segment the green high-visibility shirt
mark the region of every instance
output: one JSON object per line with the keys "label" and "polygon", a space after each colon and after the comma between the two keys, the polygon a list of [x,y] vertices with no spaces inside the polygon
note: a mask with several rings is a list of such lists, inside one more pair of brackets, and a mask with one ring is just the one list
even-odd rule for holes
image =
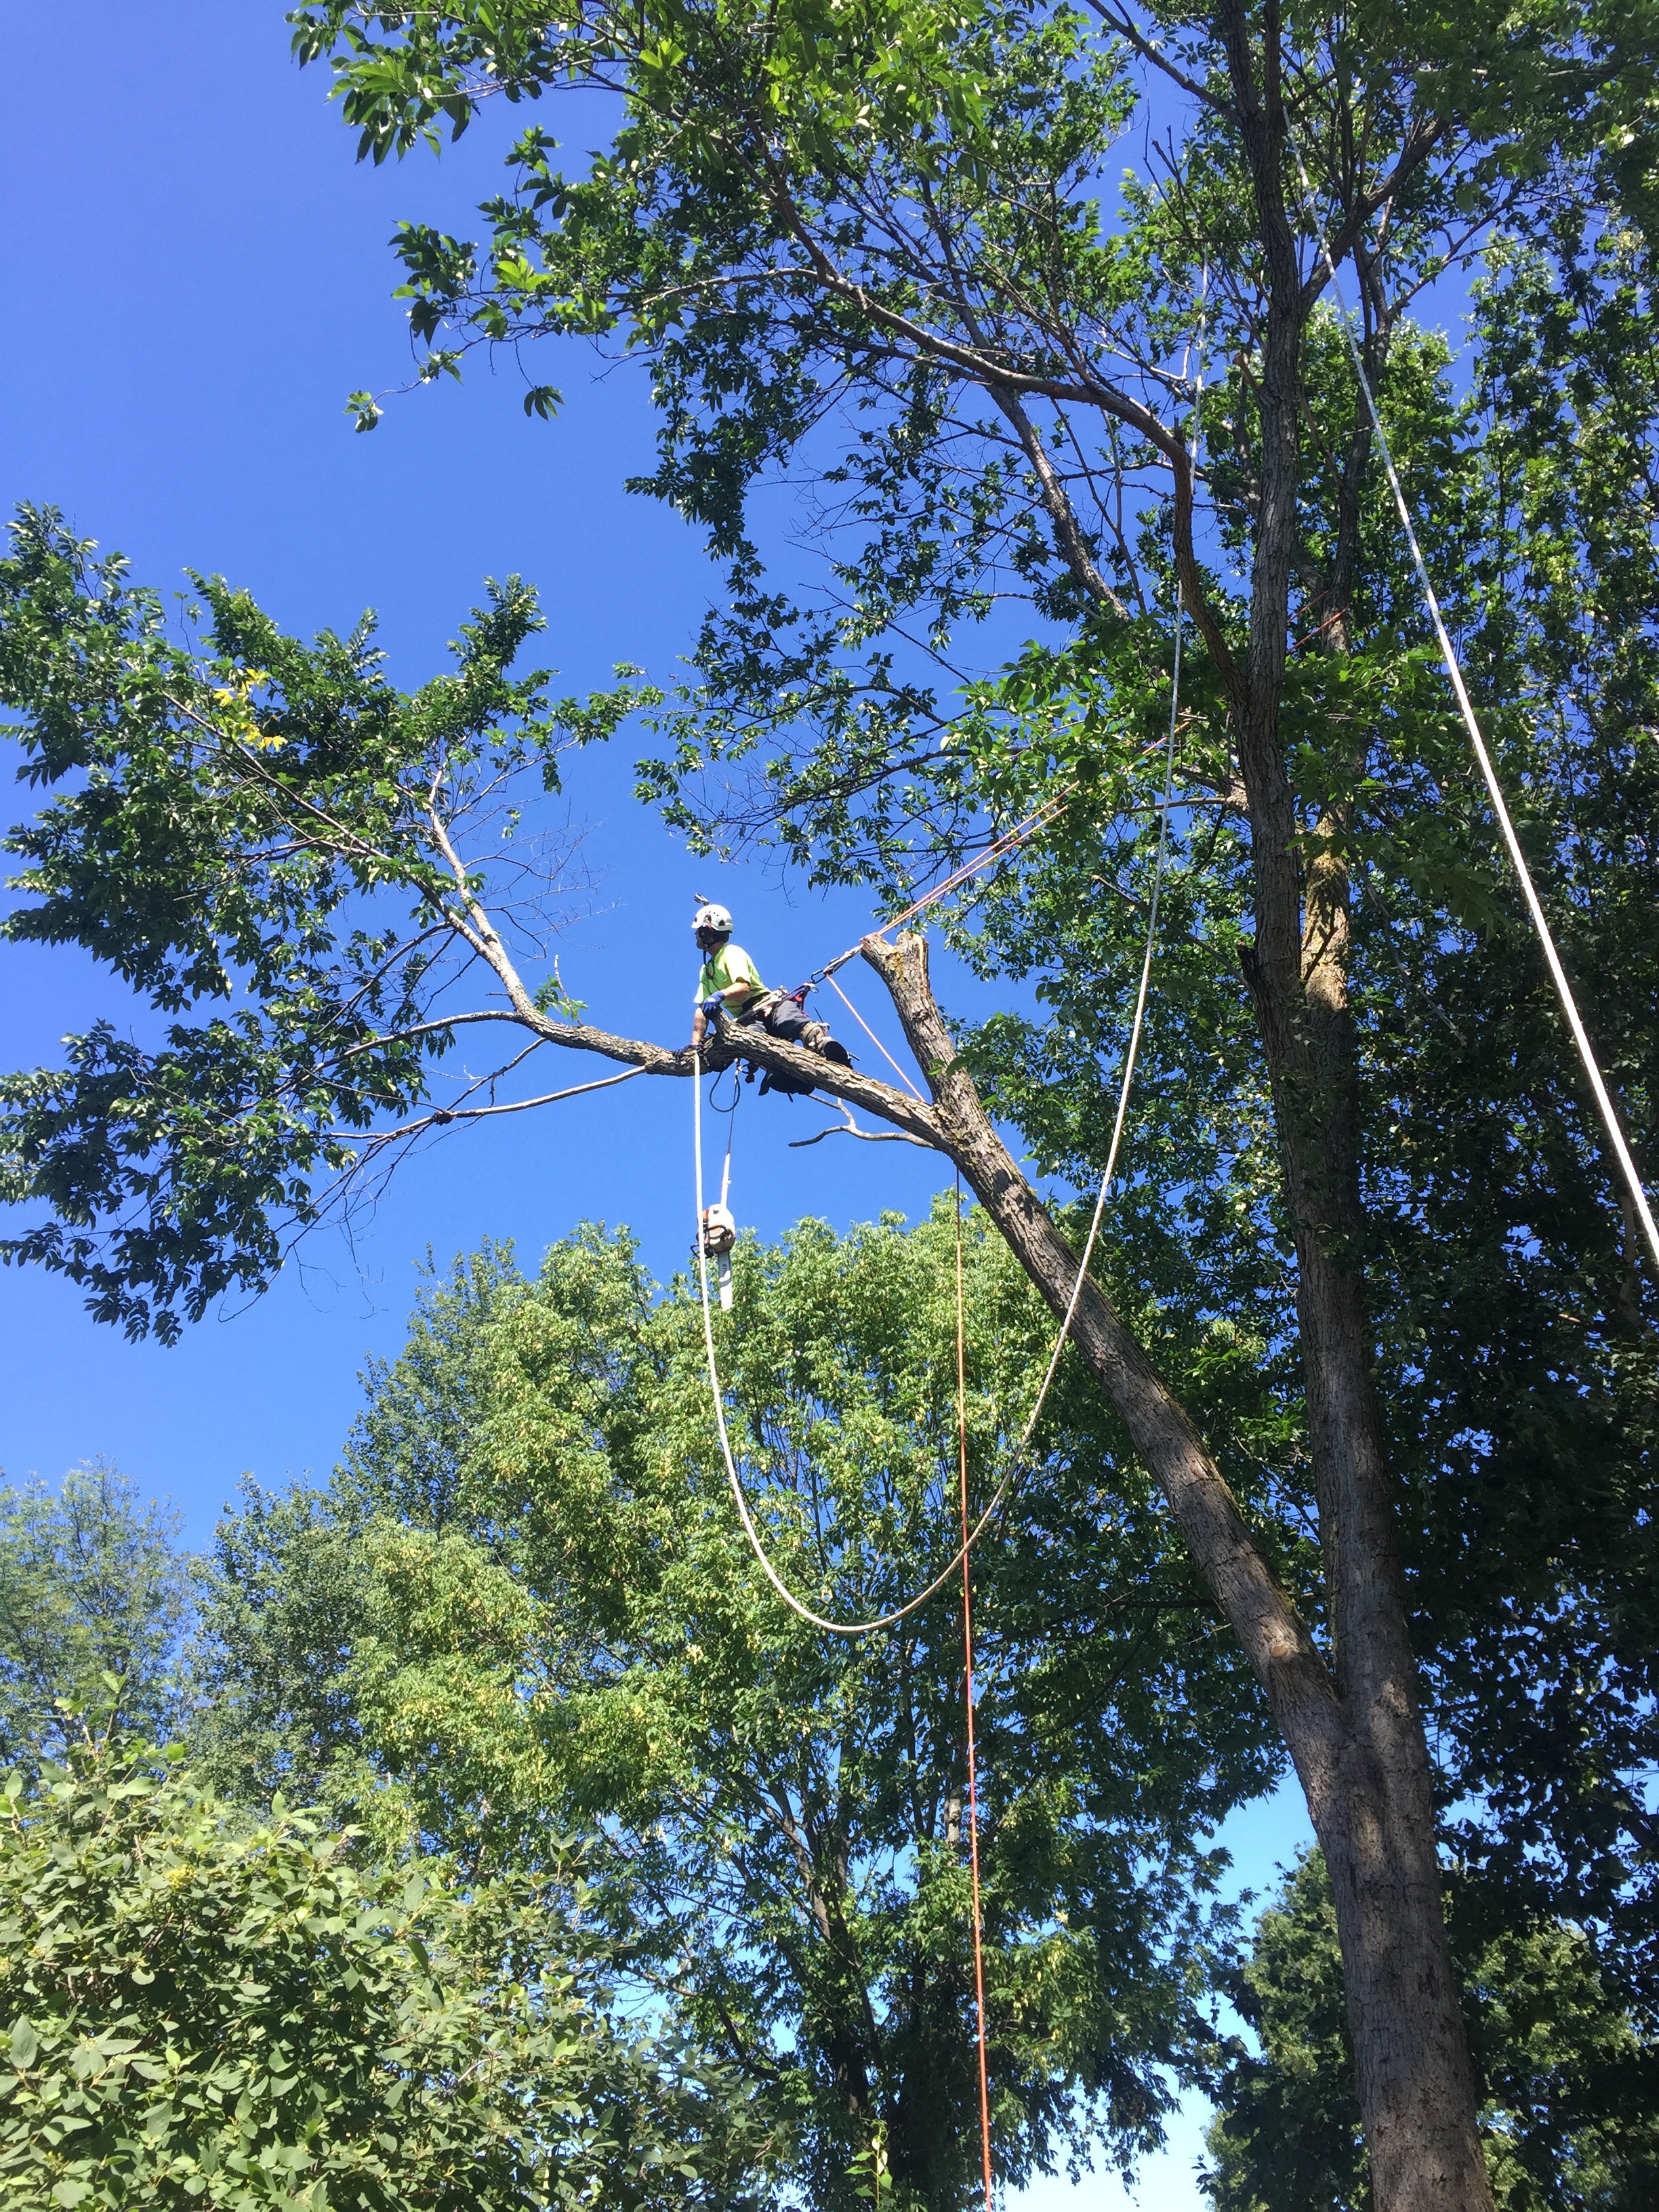
{"label": "green high-visibility shirt", "polygon": [[693,1004],[697,1006],[735,984],[746,982],[750,988],[747,997],[759,995],[765,988],[752,958],[741,948],[730,941],[704,961]]}

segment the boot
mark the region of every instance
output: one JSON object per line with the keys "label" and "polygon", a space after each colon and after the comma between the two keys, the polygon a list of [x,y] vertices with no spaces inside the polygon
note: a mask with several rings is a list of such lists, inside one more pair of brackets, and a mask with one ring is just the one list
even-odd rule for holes
{"label": "boot", "polygon": [[841,1066],[852,1065],[851,1056],[846,1047],[833,1037],[827,1024],[821,1020],[803,1020],[792,1040]]}

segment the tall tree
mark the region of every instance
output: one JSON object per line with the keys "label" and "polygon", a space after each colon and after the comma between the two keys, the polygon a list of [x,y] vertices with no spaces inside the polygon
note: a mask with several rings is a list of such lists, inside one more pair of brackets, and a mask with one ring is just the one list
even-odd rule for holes
{"label": "tall tree", "polygon": [[[377,157],[495,93],[606,82],[627,99],[614,156],[568,180],[539,131],[520,142],[519,190],[492,205],[489,250],[413,228],[403,240],[416,333],[434,341],[452,318],[463,343],[560,331],[621,331],[650,351],[665,426],[656,489],[708,523],[734,562],[734,606],[705,636],[706,696],[692,702],[658,787],[677,793],[702,766],[777,735],[752,814],[828,872],[889,872],[940,815],[948,846],[958,807],[1084,768],[1098,788],[1101,725],[1144,733],[1163,657],[1153,582],[1171,566],[1206,656],[1182,769],[1243,820],[1234,928],[1272,1106],[1322,1548],[1331,1675],[1241,1553],[1194,1437],[1172,1438],[1125,1355],[1101,1358],[1146,1449],[1275,1703],[1332,1869],[1374,2173],[1382,2203],[1484,2203],[1471,2084],[1437,1893],[1430,1760],[1418,1713],[1367,1282],[1354,977],[1354,878],[1376,851],[1366,792],[1407,759],[1431,782],[1408,828],[1436,858],[1470,836],[1445,723],[1401,639],[1418,625],[1368,477],[1373,429],[1328,319],[1321,228],[1359,282],[1361,355],[1415,466],[1434,407],[1406,318],[1415,296],[1497,224],[1561,191],[1632,191],[1633,178],[1596,157],[1651,96],[1646,24],[1585,9],[1550,20],[1374,11],[1364,20],[1232,3],[1156,20],[1021,9],[817,12],[558,8],[362,11],[341,1],[300,11],[301,52],[335,52],[349,113]],[[817,619],[791,607],[762,572],[744,513],[757,477],[813,447],[841,393],[854,398],[855,440],[820,464],[867,527],[837,572],[844,604]],[[898,648],[907,628],[933,642],[989,587],[998,554],[1073,641],[1032,648],[1018,683],[955,717]],[[1106,145],[1124,118],[1130,53],[1186,99],[1185,128],[1133,185],[1115,239],[1093,202]],[[1199,297],[1225,374],[1200,411],[1188,358]],[[953,1057],[912,975],[906,1024],[930,1067]],[[1200,562],[1194,416],[1208,433],[1212,572]],[[981,1190],[1005,1171],[994,1149],[964,1136]],[[1167,561],[1142,486],[1168,486]],[[1117,809],[1136,799],[1125,743],[1115,757]]]}
{"label": "tall tree", "polygon": [[[891,880],[930,836],[942,854],[1054,786],[1076,786],[1053,848],[1087,895],[1071,908],[1092,1003],[1114,992],[1137,824],[1158,795],[1145,756],[1167,706],[1170,577],[1203,643],[1179,755],[1193,837],[1191,981],[1177,1017],[1191,1093],[1218,1063],[1250,1110],[1229,1126],[1203,1103],[1157,1156],[1177,1194],[1206,1153],[1246,1170],[1198,1204],[1280,1237],[1293,1276],[1268,1341],[1296,1337],[1322,1565],[1297,1610],[1278,1571],[1291,1547],[1244,1518],[1207,1444],[1109,1300],[1085,1287],[1075,1330],[1256,1674],[1297,1766],[1332,1872],[1373,2181],[1382,2207],[1486,2204],[1473,2087],[1440,1905],[1430,1765],[1408,1636],[1370,1307],[1376,1276],[1364,1175],[1412,1188],[1413,1158],[1360,1080],[1357,886],[1405,887],[1401,933],[1459,932],[1504,899],[1477,859],[1485,836],[1369,460],[1370,428],[1328,314],[1294,155],[1306,158],[1335,257],[1359,276],[1363,349],[1414,483],[1439,495],[1437,554],[1468,479],[1433,356],[1405,320],[1414,296],[1497,221],[1555,197],[1643,195],[1630,133],[1648,98],[1646,14],[1285,20],[1229,3],[1157,40],[1131,18],[897,8],[788,11],[309,10],[305,50],[338,48],[349,112],[379,154],[495,94],[597,82],[624,95],[617,155],[566,181],[538,133],[521,146],[522,189],[494,205],[490,254],[416,230],[404,240],[420,331],[458,315],[466,338],[625,329],[653,352],[666,434],[654,487],[704,520],[735,563],[732,607],[704,640],[708,681],[656,784],[678,792],[702,760],[781,738],[754,814],[823,870]],[[402,703],[353,664],[351,695],[222,593],[206,657],[166,649],[140,598],[33,524],[7,577],[6,685],[45,775],[94,767],[101,797],[60,800],[31,845],[40,902],[22,927],[99,944],[177,991],[180,860],[155,825],[183,822],[207,854],[231,846],[262,900],[301,863],[365,895],[397,888],[422,919],[355,970],[309,907],[304,994],[259,972],[254,1000],[276,1014],[215,1099],[258,1174],[191,1128],[197,1094],[244,1040],[181,1030],[152,1060],[85,1048],[78,1073],[18,1085],[14,1188],[59,1207],[27,1249],[78,1270],[133,1325],[209,1281],[226,1224],[249,1224],[236,1261],[255,1280],[276,1254],[275,1212],[314,1205],[312,1170],[348,1162],[349,1130],[426,1100],[418,1057],[454,1035],[426,1000],[368,1019],[375,965],[446,941],[490,970],[507,1002],[465,1011],[667,1073],[672,1056],[538,1007],[448,830],[448,759],[494,763],[500,688],[438,728],[448,692]],[[933,1088],[927,1104],[762,1043],[745,1048],[951,1152],[1051,1305],[1070,1296],[1073,1255],[996,1133],[911,941],[873,951]],[[751,483],[799,452],[865,532],[839,563],[842,607],[801,612],[763,572],[744,519]],[[1007,679],[942,700],[932,652],[1012,580],[1036,599],[1035,637]],[[1115,232],[1097,212],[1103,171],[1140,65],[1190,102],[1164,167],[1131,189]],[[240,907],[204,874],[185,994],[224,988]],[[93,1233],[126,1188],[156,1205],[155,1242]],[[106,881],[151,921],[131,955],[103,920]],[[1219,378],[1200,406],[1189,356],[1200,297]],[[478,629],[467,665],[498,682],[503,632]],[[1608,1194],[1592,1133],[1572,1146],[1590,1191]],[[1534,717],[1498,724],[1530,766]],[[1571,788],[1586,762],[1556,755],[1544,771]],[[830,447],[841,398],[851,398],[851,445]],[[1200,1268],[1195,1309],[1232,1276]],[[359,727],[377,764],[353,782]]]}
{"label": "tall tree", "polygon": [[184,1640],[193,1611],[189,1561],[177,1550],[178,1516],[155,1504],[143,1504],[136,1484],[101,1462],[71,1469],[55,1492],[41,1483],[0,1487],[0,1765],[31,1765],[82,1738],[96,1716],[143,1734],[160,1734],[180,1717]]}
{"label": "tall tree", "polygon": [[[363,1526],[379,1516],[441,1536],[457,1523],[464,1499],[477,1498],[479,1456],[490,1413],[492,1332],[526,1288],[509,1246],[487,1245],[422,1297],[396,1364],[371,1361],[364,1377],[367,1396],[331,1495],[300,1484],[276,1494],[246,1483],[239,1509],[222,1518],[204,1580],[205,1614],[190,1745],[194,1764],[230,1796],[258,1803],[279,1789],[294,1799],[364,1778],[363,1745],[351,1668],[374,1575]],[[475,1847],[458,1833],[448,1839],[464,1852]]]}
{"label": "tall tree", "polygon": [[[445,1844],[477,1871],[538,1863],[550,1833],[594,1834],[593,1875],[651,1996],[754,2084],[813,2203],[853,2209],[881,2157],[884,2200],[952,2212],[978,2193],[961,1630],[954,1586],[879,1638],[823,1638],[779,1608],[736,1527],[708,1416],[698,1303],[684,1280],[655,1299],[626,1241],[586,1230],[558,1246],[529,1285],[486,1252],[423,1299],[402,1358],[378,1371],[331,1495],[283,1520],[265,1510],[227,1523],[209,1629],[225,1628],[212,1689],[216,1758],[254,1795],[276,1773],[398,1844]],[[995,2164],[1008,2182],[1097,2145],[1127,2157],[1157,2136],[1166,2067],[1189,2068],[1203,2034],[1196,1965],[1212,1867],[1202,1838],[1236,1798],[1259,1788],[1272,1755],[1244,1676],[1091,1390],[1064,1387],[1025,1474],[1026,1508],[981,1548],[976,1613],[989,2063]],[[954,1521],[954,1224],[947,1209],[908,1232],[894,1219],[840,1239],[809,1221],[781,1249],[738,1248],[738,1314],[720,1327],[738,1454],[775,1557],[810,1600],[849,1618],[901,1604],[950,1553]],[[1000,1243],[973,1218],[966,1248],[972,1460],[981,1492],[998,1474],[1049,1324]],[[1197,1391],[1250,1403],[1249,1369],[1188,1348]],[[267,1664],[333,1589],[316,1662]],[[321,1529],[351,1580],[317,1578]]]}

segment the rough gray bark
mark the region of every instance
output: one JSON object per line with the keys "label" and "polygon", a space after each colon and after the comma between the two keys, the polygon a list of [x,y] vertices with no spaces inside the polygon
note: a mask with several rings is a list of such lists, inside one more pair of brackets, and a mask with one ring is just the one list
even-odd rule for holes
{"label": "rough gray bark", "polygon": [[[1281,86],[1279,0],[1266,0],[1255,38],[1243,0],[1223,0],[1219,24],[1269,278],[1260,368],[1261,482],[1255,522],[1247,659],[1234,724],[1251,829],[1255,941],[1245,965],[1264,1043],[1297,1267],[1297,1304],[1342,1745],[1333,1791],[1309,1790],[1309,1808],[1331,1873],[1360,2103],[1378,2212],[1490,2212],[1492,2198],[1479,2136],[1473,2069],[1446,1930],[1436,1841],[1431,1768],[1417,1692],[1364,1277],[1355,1052],[1347,996],[1348,902],[1341,823],[1330,820],[1306,874],[1279,725],[1299,523],[1302,341],[1312,304],[1281,193],[1289,149]],[[1346,613],[1348,577],[1332,579]]]}

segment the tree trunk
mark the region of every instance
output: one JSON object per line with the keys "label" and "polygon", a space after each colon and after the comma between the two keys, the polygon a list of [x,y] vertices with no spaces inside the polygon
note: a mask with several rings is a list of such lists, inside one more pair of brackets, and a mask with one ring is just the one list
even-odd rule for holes
{"label": "tree trunk", "polygon": [[1291,152],[1282,94],[1279,0],[1265,0],[1254,23],[1244,0],[1222,0],[1219,25],[1267,266],[1268,301],[1259,371],[1260,495],[1255,521],[1247,661],[1236,733],[1251,828],[1255,942],[1244,963],[1261,1028],[1297,1265],[1297,1306],[1343,1750],[1330,1797],[1310,1787],[1309,1808],[1331,1873],[1360,2107],[1377,2212],[1492,2212],[1466,2031],[1447,1936],[1436,1843],[1431,1765],[1418,1698],[1364,1284],[1354,1042],[1347,997],[1348,881],[1340,823],[1322,823],[1304,883],[1298,820],[1279,726],[1299,521],[1302,343],[1321,285],[1305,283],[1282,191]]}
{"label": "tree trunk", "polygon": [[[1310,1400],[1321,1407],[1313,1443],[1327,1472],[1322,1518],[1329,1516],[1333,1618],[1340,1623],[1336,1681],[1255,1546],[1228,1486],[1191,1422],[1092,1278],[1083,1284],[1071,1330],[1079,1353],[1118,1411],[1266,1692],[1294,1762],[1332,1880],[1376,2212],[1491,2212],[1459,1994],[1446,1941],[1426,1745],[1415,1698],[1401,1581],[1387,1504],[1364,1304],[1354,1279],[1310,1239],[1300,1290]],[[928,987],[925,939],[907,935],[894,948],[872,939],[864,951],[887,984],[914,1053],[929,1078],[943,1144],[1056,1316],[1065,1316],[1078,1261],[1000,1139],[964,1071]]]}

